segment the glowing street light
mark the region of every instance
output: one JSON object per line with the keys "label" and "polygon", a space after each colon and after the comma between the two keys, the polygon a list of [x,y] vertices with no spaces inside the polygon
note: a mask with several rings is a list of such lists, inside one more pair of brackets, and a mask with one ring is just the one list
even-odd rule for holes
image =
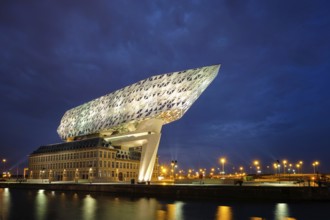
{"label": "glowing street light", "polygon": [[[256,174],[258,172],[260,168],[259,165],[259,161],[257,160],[256,159],[253,163],[256,169]],[[259,167],[259,168],[258,169],[258,167]]]}
{"label": "glowing street light", "polygon": [[318,167],[319,163],[320,162],[316,161],[312,164],[314,169],[314,175],[317,171],[318,173],[317,165]]}
{"label": "glowing street light", "polygon": [[301,175],[303,173],[302,169],[303,161],[299,161],[299,163],[301,170],[300,168]]}
{"label": "glowing street light", "polygon": [[279,164],[275,163],[273,165],[275,173],[276,176],[278,169],[278,165]]}
{"label": "glowing street light", "polygon": [[225,158],[221,158],[220,161],[222,165],[222,170],[223,176],[225,174],[224,165],[226,161],[226,159]]}
{"label": "glowing street light", "polygon": [[175,178],[175,168],[177,168],[177,160],[172,160],[171,163],[172,170],[171,170],[173,177],[173,181]]}
{"label": "glowing street light", "polygon": [[289,170],[288,168],[289,172],[292,172],[292,164],[289,164]]}
{"label": "glowing street light", "polygon": [[210,171],[210,177],[212,177],[214,175],[215,169],[216,168],[211,168]]}
{"label": "glowing street light", "polygon": [[283,160],[283,174],[285,174],[286,167],[287,161],[288,160]]}
{"label": "glowing street light", "polygon": [[7,160],[6,159],[2,159],[3,165],[3,173],[5,173],[5,164]]}
{"label": "glowing street light", "polygon": [[239,168],[241,175],[244,169],[241,165]]}
{"label": "glowing street light", "polygon": [[[301,166],[298,162],[298,164],[296,164],[297,170],[298,172],[296,173],[299,173],[299,170]],[[300,172],[301,174],[301,171]]]}

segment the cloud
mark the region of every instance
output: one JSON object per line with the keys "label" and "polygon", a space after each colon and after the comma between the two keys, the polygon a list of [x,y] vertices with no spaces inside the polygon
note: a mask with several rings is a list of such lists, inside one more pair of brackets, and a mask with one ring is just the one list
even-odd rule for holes
{"label": "cloud", "polygon": [[[310,2],[306,1],[296,2],[216,1],[99,1],[84,1],[66,1],[2,2],[0,9],[0,75],[0,94],[2,111],[0,117],[3,124],[0,130],[2,140],[1,149],[6,149],[3,154],[10,154],[9,148],[33,151],[38,145],[57,142],[56,128],[63,113],[68,109],[153,75],[213,64],[222,63],[219,75],[180,121],[164,126],[161,146],[173,146],[172,152],[167,152],[166,148],[160,148],[160,152],[166,157],[177,157],[188,148],[192,150],[184,159],[193,163],[189,158],[198,155],[200,163],[210,164],[209,159],[230,151],[233,146],[247,156],[268,150],[274,155],[282,155],[286,146],[294,146],[287,154],[295,155],[297,147],[307,149],[309,144],[316,140],[321,150],[330,141],[324,131],[329,129],[328,112],[330,108],[328,62],[330,56],[329,31],[330,19],[327,1]],[[201,154],[200,145],[206,148]],[[17,140],[13,145],[11,141],[13,137]],[[252,146],[248,152],[244,146]],[[283,146],[281,150],[273,146]]]}

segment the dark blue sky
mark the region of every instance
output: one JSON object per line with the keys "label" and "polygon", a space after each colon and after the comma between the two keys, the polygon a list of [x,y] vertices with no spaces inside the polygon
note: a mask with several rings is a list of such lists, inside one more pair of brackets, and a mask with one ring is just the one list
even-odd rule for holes
{"label": "dark blue sky", "polygon": [[178,160],[181,167],[204,167],[219,166],[218,157],[226,156],[229,167],[242,165],[248,167],[252,160],[259,159],[263,166],[271,164],[276,160],[286,159],[293,163],[303,159],[305,170],[312,170],[311,162],[319,159],[321,172],[330,172],[330,118],[330,72],[330,26],[329,1],[246,1],[226,0],[204,1],[200,0],[184,1],[153,0],[145,1],[0,1],[0,96],[1,100],[0,157],[6,157],[10,167],[25,160],[28,154],[41,145],[61,142],[56,131],[64,111],[152,75],[221,63],[222,65],[218,76],[181,120],[164,126],[159,150],[160,162],[168,162],[173,159]]}

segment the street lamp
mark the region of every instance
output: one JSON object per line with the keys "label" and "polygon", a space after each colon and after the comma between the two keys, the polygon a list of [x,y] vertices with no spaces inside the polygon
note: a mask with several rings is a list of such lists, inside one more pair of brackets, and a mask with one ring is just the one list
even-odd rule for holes
{"label": "street lamp", "polygon": [[[256,159],[253,163],[255,167],[256,171],[256,175],[260,167],[259,166],[259,161],[257,160]],[[259,168],[258,169],[258,167],[259,167]]]}
{"label": "street lamp", "polygon": [[287,160],[283,160],[283,174],[285,174],[286,164],[287,164]]}
{"label": "street lamp", "polygon": [[211,168],[210,173],[210,177],[213,177],[215,170],[215,168]]}
{"label": "street lamp", "polygon": [[289,164],[289,172],[292,172],[292,164]]}
{"label": "street lamp", "polygon": [[301,175],[303,173],[302,169],[303,161],[299,161],[300,166],[301,170],[300,168]]}
{"label": "street lamp", "polygon": [[241,166],[240,165],[239,169],[242,174],[244,168]]}
{"label": "street lamp", "polygon": [[274,172],[275,176],[276,176],[278,168],[278,164],[276,163],[273,164],[274,170]]}
{"label": "street lamp", "polygon": [[[299,172],[300,167],[301,167],[299,163],[297,164],[296,165],[298,173],[297,171],[298,174]],[[300,172],[301,174],[301,171]]]}
{"label": "street lamp", "polygon": [[5,173],[5,167],[6,159],[2,159],[3,165],[3,172],[1,173]]}
{"label": "street lamp", "polygon": [[171,163],[172,170],[170,171],[172,171],[173,179],[174,181],[175,177],[175,169],[177,166],[177,160],[172,160]]}
{"label": "street lamp", "polygon": [[222,165],[222,173],[224,177],[225,172],[224,165],[226,161],[226,159],[225,158],[221,158],[220,161]]}
{"label": "street lamp", "polygon": [[318,173],[317,165],[318,167],[319,163],[320,162],[316,161],[312,164],[314,169],[314,175],[317,171]]}

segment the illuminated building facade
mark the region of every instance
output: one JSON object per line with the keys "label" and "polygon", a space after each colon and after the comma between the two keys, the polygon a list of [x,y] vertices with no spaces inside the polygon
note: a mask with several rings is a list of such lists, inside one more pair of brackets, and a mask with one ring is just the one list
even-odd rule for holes
{"label": "illuminated building facade", "polygon": [[[57,130],[59,135],[65,142],[61,146],[96,138],[103,142],[99,147],[104,145],[111,154],[117,151],[141,153],[138,160],[137,179],[140,182],[150,181],[155,167],[156,158],[161,135],[161,129],[163,125],[181,118],[194,102],[214,79],[219,71],[220,65],[213,65],[199,68],[153,76],[74,108],[69,110],[65,113]],[[31,155],[37,155],[40,148]],[[101,169],[94,166],[95,159],[92,163],[95,169]],[[75,167],[72,169],[79,169]]]}
{"label": "illuminated building facade", "polygon": [[[125,150],[120,149],[120,146],[110,146],[103,138],[91,138],[83,140],[50,145],[40,147],[30,155],[29,160],[30,179],[42,179],[52,181],[60,181],[87,180],[93,182],[109,182],[137,180],[139,164],[141,155],[141,147],[136,147]],[[157,179],[158,167],[156,165],[153,176],[153,179]]]}

